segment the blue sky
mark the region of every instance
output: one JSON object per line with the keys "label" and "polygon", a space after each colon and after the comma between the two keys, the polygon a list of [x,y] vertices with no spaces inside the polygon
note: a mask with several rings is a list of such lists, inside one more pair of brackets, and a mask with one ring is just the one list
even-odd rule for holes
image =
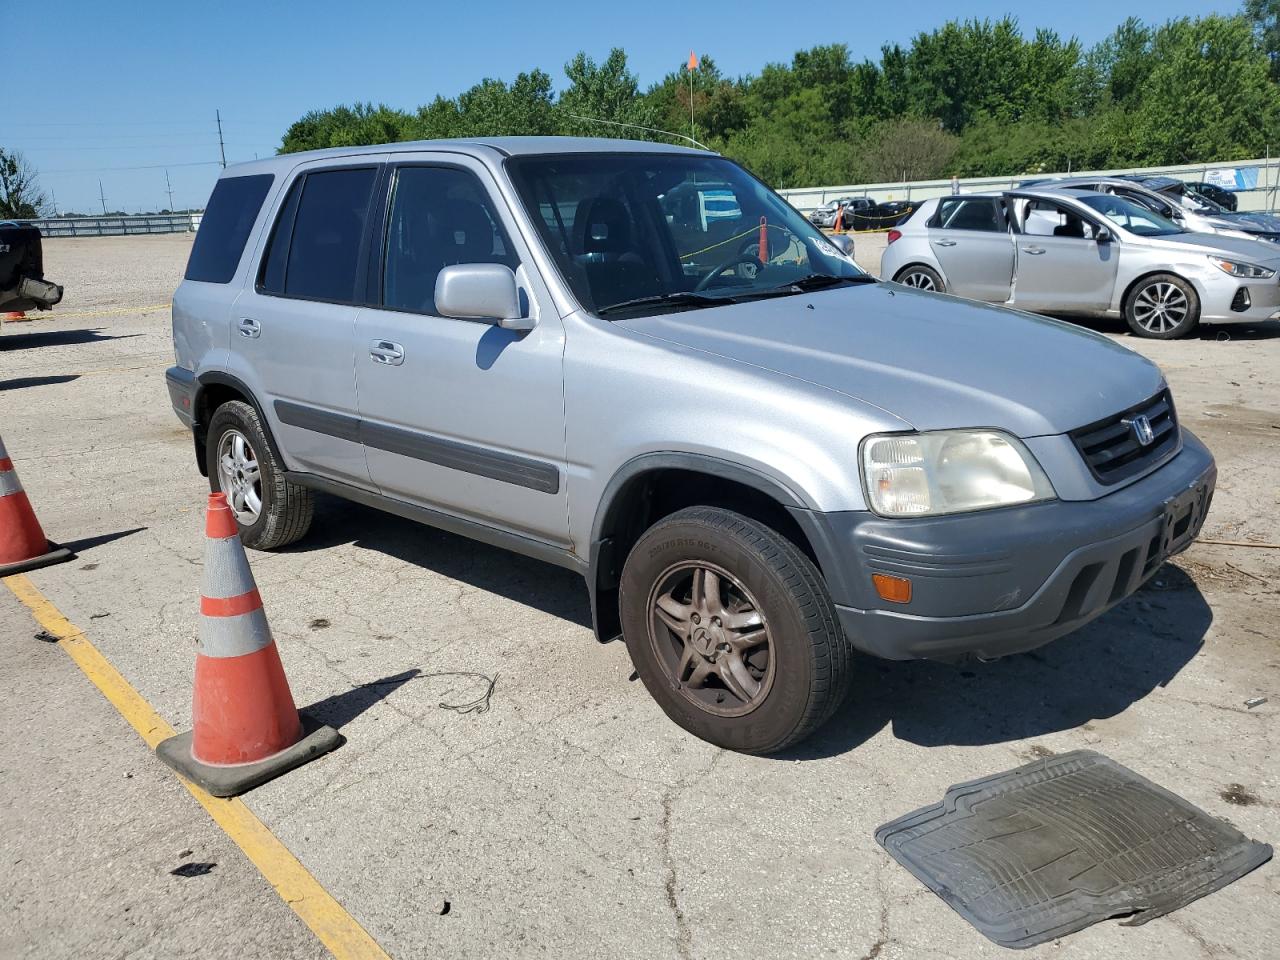
{"label": "blue sky", "polygon": [[1129,15],[1157,23],[1173,16],[1236,12],[1240,3],[1181,0],[1131,0],[1126,5],[1092,0],[1032,5],[1005,0],[919,1],[888,20],[888,4],[793,4],[752,0],[621,3],[425,2],[242,2],[198,3],[144,0],[108,4],[95,0],[42,0],[25,8],[42,14],[31,35],[48,39],[28,63],[14,62],[8,82],[23,92],[0,100],[0,145],[21,150],[38,169],[45,189],[53,189],[60,209],[98,210],[98,180],[103,183],[109,210],[166,207],[165,170],[172,181],[175,207],[203,204],[218,172],[215,110],[221,109],[229,162],[273,153],[289,123],[310,109],[365,99],[410,109],[439,95],[453,96],[487,75],[509,80],[522,71],[540,67],[562,84],[564,63],[580,49],[601,60],[612,46],[623,46],[643,86],[682,64],[690,48],[710,54],[728,75],[756,72],[766,61],[788,61],[794,51],[823,43],[846,42],[855,57],[876,59],[882,43],[902,42],[951,18],[997,17],[1021,7],[1020,22],[1027,33],[1043,25],[1092,45]]}

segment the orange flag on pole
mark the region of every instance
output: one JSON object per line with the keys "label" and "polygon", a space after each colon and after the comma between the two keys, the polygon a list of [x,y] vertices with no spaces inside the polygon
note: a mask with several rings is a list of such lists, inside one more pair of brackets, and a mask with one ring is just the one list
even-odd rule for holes
{"label": "orange flag on pole", "polygon": [[687,67],[690,72],[691,72],[699,68],[699,60],[695,52],[691,49],[689,56]]}

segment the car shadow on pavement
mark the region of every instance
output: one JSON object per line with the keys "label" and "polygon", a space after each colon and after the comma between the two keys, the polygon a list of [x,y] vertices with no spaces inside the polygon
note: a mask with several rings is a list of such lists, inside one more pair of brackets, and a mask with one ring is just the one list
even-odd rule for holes
{"label": "car shadow on pavement", "polygon": [[31,348],[82,344],[136,337],[143,334],[101,334],[98,329],[61,329],[36,332],[0,335],[0,351],[14,351]]}
{"label": "car shadow on pavement", "polygon": [[572,571],[331,496],[317,494],[315,519],[311,535],[285,549],[292,552],[310,552],[348,543],[364,549],[373,550],[588,628],[591,624],[588,594],[582,577]]}
{"label": "car shadow on pavement", "polygon": [[889,725],[895,737],[921,746],[984,745],[1016,741],[1075,728],[1116,715],[1172,680],[1200,649],[1213,613],[1192,579],[1179,568],[1167,563],[1139,592],[1095,622],[1040,649],[988,663],[972,662],[952,665],[919,661],[890,662],[859,656],[855,663],[855,677],[848,700],[821,731],[777,758],[789,760],[827,758],[853,750]]}
{"label": "car shadow on pavement", "polygon": [[22,389],[38,386],[61,384],[79,379],[80,374],[71,374],[69,375],[60,375],[29,377],[22,377],[6,380],[0,380],[0,392]]}
{"label": "car shadow on pavement", "polygon": [[[1202,323],[1186,339],[1207,341],[1220,340],[1239,340],[1243,341],[1266,340],[1280,338],[1280,321],[1258,321],[1235,323]],[[1103,334],[1132,336],[1135,341],[1139,339],[1131,333],[1127,324],[1123,319],[1109,318],[1088,318],[1064,316],[1055,316],[1054,318]]]}

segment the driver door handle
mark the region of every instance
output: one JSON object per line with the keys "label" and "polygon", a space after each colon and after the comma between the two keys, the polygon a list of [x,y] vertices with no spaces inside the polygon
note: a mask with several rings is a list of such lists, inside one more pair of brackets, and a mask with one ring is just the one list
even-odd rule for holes
{"label": "driver door handle", "polygon": [[370,342],[370,356],[376,362],[389,365],[402,365],[404,358],[404,349],[402,345],[388,340],[375,339]]}
{"label": "driver door handle", "polygon": [[1040,255],[1046,253],[1045,248],[1037,247],[1023,247],[1023,252],[1024,252],[1030,255]]}
{"label": "driver door handle", "polygon": [[949,247],[957,245],[957,241],[949,239],[944,239],[936,241],[938,246]]}

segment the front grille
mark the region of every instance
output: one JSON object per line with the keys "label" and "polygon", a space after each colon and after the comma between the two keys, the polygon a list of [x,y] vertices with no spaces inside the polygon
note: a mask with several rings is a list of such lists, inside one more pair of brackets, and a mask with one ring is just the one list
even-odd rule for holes
{"label": "front grille", "polygon": [[[1069,434],[1095,478],[1102,484],[1114,484],[1142,472],[1171,455],[1177,446],[1179,431],[1171,395],[1167,389],[1152,398],[1112,416],[1077,429]],[[1140,443],[1134,421],[1144,415],[1149,423],[1153,437],[1147,445]]]}

